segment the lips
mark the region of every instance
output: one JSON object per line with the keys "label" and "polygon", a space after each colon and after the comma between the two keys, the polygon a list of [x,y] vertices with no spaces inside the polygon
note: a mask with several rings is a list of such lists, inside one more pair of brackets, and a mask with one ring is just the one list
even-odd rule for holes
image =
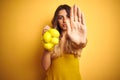
{"label": "lips", "polygon": [[63,27],[67,27],[67,24],[63,24]]}

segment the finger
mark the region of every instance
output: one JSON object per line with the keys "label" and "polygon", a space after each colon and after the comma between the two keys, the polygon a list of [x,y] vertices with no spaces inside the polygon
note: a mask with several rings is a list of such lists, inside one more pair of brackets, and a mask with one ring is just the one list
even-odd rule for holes
{"label": "finger", "polygon": [[49,27],[48,25],[44,27],[42,33],[42,35],[47,31],[50,29],[50,25]]}
{"label": "finger", "polygon": [[47,25],[43,28],[49,30],[50,28],[51,27]]}
{"label": "finger", "polygon": [[73,9],[73,7],[71,7],[70,14],[70,21],[74,21]]}
{"label": "finger", "polygon": [[67,26],[67,32],[70,32],[72,28],[70,24],[70,21],[67,20],[66,22]]}
{"label": "finger", "polygon": [[81,24],[86,25],[85,21],[85,17],[83,13],[81,13]]}
{"label": "finger", "polygon": [[81,22],[81,11],[79,7],[77,7],[77,12],[78,18],[78,22]]}
{"label": "finger", "polygon": [[67,21],[67,25],[70,25],[68,26],[68,30],[74,29],[73,28],[73,26],[72,28],[71,23],[73,23],[74,19],[74,10],[73,12],[74,7],[75,6],[71,7],[70,14],[70,22]]}
{"label": "finger", "polygon": [[73,9],[74,13],[74,21],[78,21],[77,10],[77,5],[74,5],[74,11]]}
{"label": "finger", "polygon": [[81,18],[81,26],[85,33],[86,33],[86,25],[85,18],[83,13],[82,11]]}

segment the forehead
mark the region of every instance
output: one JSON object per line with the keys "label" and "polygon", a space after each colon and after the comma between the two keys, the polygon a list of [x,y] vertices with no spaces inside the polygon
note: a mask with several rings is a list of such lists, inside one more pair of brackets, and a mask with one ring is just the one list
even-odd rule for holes
{"label": "forehead", "polygon": [[61,10],[60,10],[58,14],[59,15],[66,15],[67,13],[65,9]]}

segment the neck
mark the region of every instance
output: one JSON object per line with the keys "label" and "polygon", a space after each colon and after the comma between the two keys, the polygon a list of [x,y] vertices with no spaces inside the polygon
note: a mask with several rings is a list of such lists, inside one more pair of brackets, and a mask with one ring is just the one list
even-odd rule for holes
{"label": "neck", "polygon": [[66,31],[62,31],[61,36],[61,38],[66,38],[66,34],[67,32]]}
{"label": "neck", "polygon": [[63,54],[64,48],[64,46],[66,42],[66,31],[63,31],[61,35],[60,44],[61,50]]}

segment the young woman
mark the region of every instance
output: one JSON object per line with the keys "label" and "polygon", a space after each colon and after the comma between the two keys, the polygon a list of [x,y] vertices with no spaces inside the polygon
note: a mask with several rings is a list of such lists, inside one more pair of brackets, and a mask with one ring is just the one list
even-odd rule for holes
{"label": "young woman", "polygon": [[[86,46],[87,41],[86,36],[86,26],[84,17],[83,13],[82,13],[77,5],[75,5],[72,7],[69,6],[65,4],[63,5],[61,5],[56,9],[52,22],[53,27],[57,29],[60,33],[59,42],[59,44],[55,45],[54,49],[52,51],[44,50],[43,56],[42,59],[42,65],[46,72],[46,79],[44,80],[81,80],[80,72],[79,67],[79,58],[81,54],[82,49]],[[49,26],[45,26],[43,30],[43,33],[51,28]]]}

